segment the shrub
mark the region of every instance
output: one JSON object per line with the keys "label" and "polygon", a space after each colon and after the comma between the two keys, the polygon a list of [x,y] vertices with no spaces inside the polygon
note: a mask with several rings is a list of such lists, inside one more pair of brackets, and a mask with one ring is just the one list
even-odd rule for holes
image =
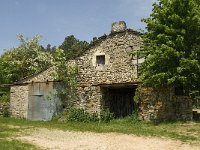
{"label": "shrub", "polygon": [[87,112],[83,109],[79,108],[70,108],[68,109],[62,113],[60,118],[59,120],[63,122],[69,121],[76,122],[94,122],[99,121],[98,114],[96,113],[91,114]]}
{"label": "shrub", "polygon": [[7,107],[4,107],[3,111],[3,115],[2,113],[3,117],[10,117],[9,107],[5,106]]}
{"label": "shrub", "polygon": [[113,118],[114,120],[114,114],[109,111],[109,109],[105,110],[100,113],[100,118],[99,115],[96,113],[90,113],[84,110],[85,109],[78,108],[74,108],[72,107],[67,109],[59,115],[54,118],[54,119],[59,121],[61,122],[65,122],[69,121],[74,122],[84,122],[86,123],[91,122],[95,122],[99,121],[104,122],[108,122],[112,120]]}
{"label": "shrub", "polygon": [[0,116],[7,117],[11,116],[10,115],[9,108],[9,104],[7,103],[0,103]]}
{"label": "shrub", "polygon": [[137,112],[133,112],[133,113],[125,118],[127,121],[128,122],[135,123],[139,122],[138,113]]}
{"label": "shrub", "polygon": [[109,111],[109,109],[105,109],[107,110],[102,111],[100,115],[100,120],[103,122],[109,122],[114,119],[114,114]]}
{"label": "shrub", "polygon": [[9,94],[4,94],[0,96],[0,102],[9,102],[10,99]]}

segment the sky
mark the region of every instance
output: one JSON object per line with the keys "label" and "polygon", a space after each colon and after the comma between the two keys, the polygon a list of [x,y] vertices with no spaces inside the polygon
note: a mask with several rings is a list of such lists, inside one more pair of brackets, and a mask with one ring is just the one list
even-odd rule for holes
{"label": "sky", "polygon": [[128,28],[136,30],[145,29],[146,24],[141,22],[141,19],[149,17],[152,9],[152,4],[157,0],[0,0],[0,55],[7,49],[19,46],[19,42],[16,36],[18,34],[22,34],[29,39],[35,35],[41,35],[42,37],[40,44],[46,47],[47,44],[51,44],[53,46],[57,46],[61,44],[64,40],[64,38],[70,35],[73,35],[80,40],[84,40],[90,42],[94,37],[98,37],[104,34],[109,34],[111,30],[111,23],[118,21],[125,21]]}

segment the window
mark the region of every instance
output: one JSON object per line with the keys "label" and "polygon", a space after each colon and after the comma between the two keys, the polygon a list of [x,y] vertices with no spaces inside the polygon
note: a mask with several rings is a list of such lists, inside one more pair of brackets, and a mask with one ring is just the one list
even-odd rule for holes
{"label": "window", "polygon": [[100,55],[96,56],[96,65],[99,66],[105,65],[105,55]]}

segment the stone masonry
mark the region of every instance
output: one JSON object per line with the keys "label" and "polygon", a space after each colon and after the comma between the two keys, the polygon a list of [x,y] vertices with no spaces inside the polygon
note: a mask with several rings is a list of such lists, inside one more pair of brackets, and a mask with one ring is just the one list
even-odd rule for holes
{"label": "stone masonry", "polygon": [[[16,83],[11,87],[10,93],[10,108],[11,116],[16,117],[23,118],[27,118],[29,119],[30,114],[28,110],[29,109],[31,104],[30,102],[30,98],[33,94],[33,96],[37,96],[37,90],[34,91],[34,87],[40,85],[41,88],[44,88],[39,90],[42,91],[44,96],[47,98],[48,96],[48,110],[53,113],[56,111],[57,104],[61,103],[60,102],[53,94],[54,91],[55,93],[55,84],[57,84],[54,80],[53,73],[54,75],[54,68],[52,67],[40,73],[24,79]],[[39,98],[43,95],[40,96],[39,94]],[[55,102],[55,100],[57,101],[59,102]]]}
{"label": "stone masonry", "polygon": [[[99,38],[94,43],[82,56],[78,57],[75,61],[78,66],[79,70],[78,75],[78,80],[79,86],[77,90],[79,99],[77,101],[78,106],[85,109],[90,112],[96,112],[101,113],[103,101],[102,97],[103,95],[101,85],[108,85],[123,84],[125,85],[129,83],[134,83],[138,82],[137,75],[137,65],[135,59],[131,54],[134,50],[139,50],[142,43],[142,40],[139,33],[135,31],[126,29],[125,23],[122,22],[112,24],[112,31],[116,32],[110,34]],[[97,56],[105,56],[105,65],[97,65]]]}
{"label": "stone masonry", "polygon": [[[126,29],[126,23],[123,21],[112,23],[111,33],[108,35],[104,35],[93,41],[89,46],[85,53],[78,57],[68,62],[68,64],[75,65],[78,67],[78,72],[77,79],[78,85],[75,92],[77,96],[74,100],[74,103],[76,107],[82,108],[89,112],[96,112],[99,114],[105,107],[105,99],[109,99],[104,96],[105,87],[109,87],[108,91],[113,91],[112,88],[128,88],[132,87],[134,92],[139,82],[138,77],[137,66],[145,60],[139,59],[135,56],[131,55],[131,53],[138,51],[142,44],[142,39],[140,33],[130,29]],[[139,115],[142,120],[151,120],[153,121],[168,120],[177,118],[181,120],[191,120],[191,101],[186,97],[176,97],[171,89],[164,89],[160,91],[150,88],[145,88],[140,91],[139,97],[140,101],[139,108]],[[49,68],[49,69],[41,73],[20,81],[18,83],[11,87],[11,115],[17,117],[27,118],[28,107],[30,92],[30,85],[33,83],[50,81],[54,82],[53,76],[54,68]],[[126,94],[123,95],[123,100],[126,100]]]}
{"label": "stone masonry", "polygon": [[192,119],[192,100],[187,96],[176,96],[174,93],[174,89],[172,88],[161,88],[157,89],[153,88],[145,88],[143,87],[138,89],[139,105],[139,116],[140,120],[143,120],[157,122],[173,120],[182,120],[186,121]]}

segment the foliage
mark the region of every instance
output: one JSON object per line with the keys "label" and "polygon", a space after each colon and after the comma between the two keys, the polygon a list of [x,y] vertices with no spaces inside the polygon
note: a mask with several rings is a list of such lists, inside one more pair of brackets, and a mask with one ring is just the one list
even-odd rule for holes
{"label": "foliage", "polygon": [[9,103],[7,102],[1,102],[0,100],[0,116],[7,117],[11,116],[10,115],[9,107]]}
{"label": "foliage", "polygon": [[83,109],[79,108],[75,108],[71,107],[61,114],[61,118],[58,120],[61,120],[63,122],[69,121],[74,122],[95,122],[99,120],[98,117],[99,116],[95,113],[91,114],[87,112]]}
{"label": "foliage", "polygon": [[87,48],[88,47],[88,43],[85,41],[80,41],[77,39],[72,35],[68,36],[67,36],[63,42],[59,47],[61,49],[63,49],[66,55],[66,59],[71,59],[76,57],[83,53]]}
{"label": "foliage", "polygon": [[103,122],[109,122],[114,119],[114,114],[109,111],[109,109],[108,109],[101,111],[100,116],[100,120]]}
{"label": "foliage", "polygon": [[40,36],[35,36],[31,39],[25,39],[23,35],[19,35],[17,36],[20,42],[20,44],[17,48],[13,48],[6,51],[0,58],[0,78],[1,84],[10,83],[12,83],[16,81],[26,77],[44,70],[48,68],[52,63],[53,58],[50,53],[45,52],[45,51],[42,46],[40,46],[39,42]]}
{"label": "foliage", "polygon": [[[67,96],[72,95],[70,96],[75,97],[74,91],[76,83],[77,65],[68,65],[66,62],[70,59],[76,56],[82,52],[86,47],[88,45],[87,42],[77,40],[74,36],[68,36],[60,47],[64,48],[64,50],[53,47],[49,44],[45,50],[39,43],[41,36],[35,36],[31,39],[27,39],[22,35],[17,35],[20,42],[19,46],[15,48],[9,49],[0,57],[0,84],[9,84],[29,76],[40,72],[50,67],[50,66],[54,66],[56,71],[55,78],[57,80],[63,80],[64,91],[59,91],[60,96],[65,100]],[[0,99],[5,99],[9,92],[9,88],[0,88]],[[70,99],[72,98],[67,98]]]}
{"label": "foliage", "polygon": [[153,5],[153,11],[150,17],[143,20],[147,25],[147,32],[143,35],[144,45],[140,55],[144,55],[146,59],[142,66],[140,73],[140,78],[146,86],[160,87],[163,86],[173,86],[180,85],[189,90],[194,96],[199,94],[200,84],[200,44],[200,11],[199,2],[195,0],[160,0]]}
{"label": "foliage", "polygon": [[67,109],[58,116],[54,118],[56,119],[53,120],[58,120],[60,122],[69,122],[67,121],[74,122],[82,122],[86,123],[91,122],[103,122],[107,123],[114,119],[114,117],[113,113],[111,113],[108,109],[104,111],[101,112],[100,117],[99,117],[97,113],[90,113],[81,108],[77,108],[71,107]]}
{"label": "foliage", "polygon": [[2,116],[5,117],[10,117],[9,104],[8,106],[4,106],[3,108],[4,109],[0,111],[2,111]]}
{"label": "foliage", "polygon": [[8,102],[10,98],[10,94],[8,93],[9,89],[5,88],[4,90],[4,88],[0,88],[0,103],[3,102]]}
{"label": "foliage", "polygon": [[57,93],[60,97],[65,105],[71,106],[73,105],[73,101],[75,100],[77,95],[76,94],[77,79],[77,75],[78,69],[76,64],[74,63],[66,62],[68,61],[65,52],[64,54],[64,50],[57,48],[59,49],[56,49],[53,56],[54,58],[54,64],[55,72],[54,76],[55,80],[59,80],[62,81],[62,87]]}

